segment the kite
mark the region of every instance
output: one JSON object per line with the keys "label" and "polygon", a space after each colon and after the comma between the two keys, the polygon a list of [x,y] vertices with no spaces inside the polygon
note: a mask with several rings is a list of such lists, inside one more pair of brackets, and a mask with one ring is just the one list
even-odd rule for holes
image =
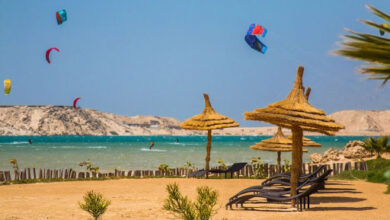
{"label": "kite", "polygon": [[73,105],[74,109],[77,109],[77,102],[82,98],[78,97],[75,99],[74,98]]}
{"label": "kite", "polygon": [[264,38],[267,32],[267,31],[268,30],[263,27],[257,24],[251,24],[247,33],[247,35],[260,35]]}
{"label": "kite", "polygon": [[56,14],[57,21],[58,25],[59,25],[66,21],[67,19],[67,14],[65,9],[64,9],[57,11]]}
{"label": "kite", "polygon": [[263,55],[266,52],[267,48],[267,46],[260,41],[256,36],[250,35],[246,35],[245,38],[245,40],[250,47],[262,53]]}
{"label": "kite", "polygon": [[50,58],[50,54],[53,49],[57,51],[58,53],[59,51],[59,49],[57,48],[51,48],[47,50],[46,53],[46,59],[49,64],[51,63]]}
{"label": "kite", "polygon": [[250,47],[264,54],[267,50],[267,46],[259,40],[256,36],[257,35],[262,36],[260,37],[265,37],[266,33],[267,33],[267,29],[257,24],[251,24],[247,33],[245,37],[245,40]]}
{"label": "kite", "polygon": [[6,79],[5,81],[4,79],[4,92],[7,96],[10,92],[11,90],[11,81],[10,79]]}
{"label": "kite", "polygon": [[[389,24],[385,23],[381,25],[384,26],[382,27],[389,29]],[[380,29],[379,31],[381,36],[384,36],[385,32],[384,31]]]}

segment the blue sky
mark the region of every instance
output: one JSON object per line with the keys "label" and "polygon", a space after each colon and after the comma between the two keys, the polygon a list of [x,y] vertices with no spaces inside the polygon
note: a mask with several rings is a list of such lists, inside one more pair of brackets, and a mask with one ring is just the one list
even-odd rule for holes
{"label": "blue sky", "polygon": [[[364,7],[367,1],[355,0],[338,0],[322,1],[300,0],[293,1],[227,0],[202,1],[196,0],[155,1],[139,0],[93,1],[89,0],[43,1],[0,0],[0,79],[12,79],[12,94],[0,97],[0,105],[71,105],[74,98],[80,96],[80,106],[125,115],[151,115],[168,116],[183,120],[201,112],[204,106],[202,93],[208,92],[215,110],[233,118],[245,126],[257,126],[258,122],[243,121],[243,113],[284,99],[292,87],[298,65],[305,65],[304,84],[312,87],[310,103],[328,113],[348,109],[390,109],[390,94],[389,85],[379,89],[380,81],[364,81],[365,76],[355,73],[361,63],[330,55],[330,51],[335,50],[345,27],[358,31],[376,34],[376,31],[358,22],[358,18],[381,22]],[[267,53],[263,55],[249,48],[243,39],[250,23],[257,23],[269,29],[264,41],[268,48]],[[55,12],[60,9],[67,9],[68,21],[61,25],[56,24]],[[390,4],[385,0],[373,0],[368,2],[386,12],[390,12]],[[53,52],[50,65],[45,62],[45,51],[51,47],[59,47],[60,53]]]}

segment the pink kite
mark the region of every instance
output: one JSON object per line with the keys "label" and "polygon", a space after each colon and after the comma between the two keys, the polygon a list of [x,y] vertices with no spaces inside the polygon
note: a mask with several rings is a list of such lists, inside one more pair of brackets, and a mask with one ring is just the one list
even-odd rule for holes
{"label": "pink kite", "polygon": [[53,49],[57,51],[58,53],[59,51],[59,49],[54,47],[55,48],[51,48],[46,51],[46,59],[49,64],[51,63],[50,60],[50,54]]}
{"label": "pink kite", "polygon": [[74,109],[77,109],[77,105],[76,107],[77,102],[82,98],[78,97],[75,99],[74,98],[73,105]]}

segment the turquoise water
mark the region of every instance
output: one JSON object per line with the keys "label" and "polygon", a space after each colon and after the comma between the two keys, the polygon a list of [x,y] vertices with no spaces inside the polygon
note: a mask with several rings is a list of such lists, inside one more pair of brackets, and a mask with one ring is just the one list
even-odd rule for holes
{"label": "turquoise water", "polygon": [[[46,136],[32,137],[32,144],[28,143],[28,137],[16,136],[18,137],[0,137],[0,170],[11,170],[9,160],[13,158],[17,159],[20,167],[51,168],[66,168],[81,169],[78,165],[81,161],[89,160],[103,171],[118,169],[130,170],[131,169],[156,169],[159,164],[163,163],[167,164],[171,167],[178,167],[183,165],[187,161],[191,161],[197,167],[204,167],[204,159],[206,155],[206,149],[207,137],[203,136]],[[264,162],[272,163],[276,163],[276,152],[254,151],[248,147],[271,136],[214,136],[212,140],[211,165],[215,166],[218,159],[223,159],[227,165],[237,162],[249,162],[251,158],[260,156]],[[320,136],[310,136],[311,139],[321,144],[324,147],[318,148],[307,148],[309,153],[304,154],[304,160],[309,162],[309,155],[316,152],[322,153],[330,147],[338,149],[342,149],[347,142],[351,140],[362,140],[366,137],[360,137],[340,136],[336,137]],[[291,153],[282,153],[282,158],[291,159]],[[149,145],[151,141],[155,142],[154,148],[149,151]]]}

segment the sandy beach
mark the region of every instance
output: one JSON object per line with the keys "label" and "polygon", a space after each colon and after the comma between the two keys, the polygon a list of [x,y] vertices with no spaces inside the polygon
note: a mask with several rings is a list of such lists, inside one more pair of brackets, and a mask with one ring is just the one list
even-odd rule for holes
{"label": "sandy beach", "polygon": [[220,180],[155,178],[157,179],[127,179],[102,181],[64,182],[0,186],[0,219],[91,219],[87,213],[78,207],[78,202],[82,200],[83,194],[90,189],[101,193],[112,202],[102,219],[178,219],[166,211],[162,210],[162,206],[167,194],[164,186],[170,183],[178,183],[182,193],[192,199],[196,198],[196,187],[206,185],[217,190],[219,194],[217,206],[217,213],[213,219],[311,219],[390,219],[388,208],[390,204],[390,195],[383,194],[387,185],[355,181],[328,180],[327,189],[315,194],[312,198],[312,205],[310,210],[302,212],[290,211],[288,205],[250,204],[248,207],[253,207],[254,210],[245,210],[241,209],[225,210],[224,205],[230,196],[239,190],[252,185],[259,184],[261,180],[237,179]]}

